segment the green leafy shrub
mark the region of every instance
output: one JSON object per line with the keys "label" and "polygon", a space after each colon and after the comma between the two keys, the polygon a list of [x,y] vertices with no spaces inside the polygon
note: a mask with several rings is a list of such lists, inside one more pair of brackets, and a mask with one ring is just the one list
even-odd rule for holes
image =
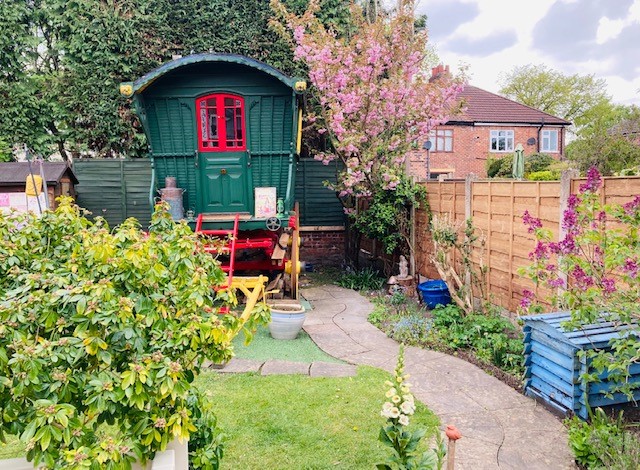
{"label": "green leafy shrub", "polygon": [[248,325],[233,315],[218,316],[217,309],[224,301],[214,298],[212,287],[222,283],[224,275],[216,261],[198,249],[198,241],[186,224],[175,224],[163,206],[156,209],[148,234],[141,232],[135,219],[129,219],[111,232],[102,218],[93,223],[82,217],[80,208],[72,205],[70,198],[62,198],[56,212],[46,212],[39,218],[31,214],[0,217],[0,351],[0,435],[7,433],[19,436],[26,446],[28,459],[38,466],[75,469],[84,468],[127,469],[134,460],[146,461],[176,437],[187,438],[195,431],[197,422],[211,422],[203,410],[197,413],[190,387],[206,358],[218,363],[231,358],[230,340],[244,327],[263,320],[263,316],[252,316]]}
{"label": "green leafy shrub", "polygon": [[591,416],[591,423],[583,422],[577,416],[565,421],[569,434],[569,445],[578,463],[588,469],[602,468],[623,470],[634,468],[640,468],[640,442],[636,436],[624,428],[621,412],[616,419],[609,418],[601,408],[597,408]]}
{"label": "green leafy shrub", "polygon": [[378,271],[370,267],[368,267],[361,270],[353,272],[348,272],[341,275],[336,282],[339,286],[350,289],[361,291],[372,291],[381,289],[385,282],[385,278],[380,275]]}
{"label": "green leafy shrub", "polygon": [[555,161],[553,157],[547,154],[543,153],[535,153],[525,157],[525,172],[530,173],[543,171],[548,169]]}
{"label": "green leafy shrub", "polygon": [[[499,177],[506,178],[511,178],[513,169],[513,154],[506,154],[502,157],[498,158],[487,158],[486,165],[487,174],[489,178]],[[535,153],[525,157],[525,162],[524,169],[526,174],[542,172],[549,169],[549,168],[555,161],[552,156],[542,153]],[[532,179],[528,177],[527,179]]]}
{"label": "green leafy shrub", "polygon": [[561,175],[560,171],[554,170],[546,170],[542,171],[539,171],[526,174],[526,179],[532,181],[555,181],[560,179]]}

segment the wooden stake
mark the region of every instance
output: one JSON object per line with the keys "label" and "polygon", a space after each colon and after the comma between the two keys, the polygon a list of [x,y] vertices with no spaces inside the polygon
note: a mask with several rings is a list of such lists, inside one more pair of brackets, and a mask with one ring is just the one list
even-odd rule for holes
{"label": "wooden stake", "polygon": [[447,425],[445,433],[448,438],[447,461],[447,470],[454,470],[455,454],[455,442],[462,437],[460,431],[453,425]]}

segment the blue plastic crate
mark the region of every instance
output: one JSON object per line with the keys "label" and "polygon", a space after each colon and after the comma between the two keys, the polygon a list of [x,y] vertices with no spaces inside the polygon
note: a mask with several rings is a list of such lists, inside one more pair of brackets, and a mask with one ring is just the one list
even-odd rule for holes
{"label": "blue plastic crate", "polygon": [[[605,393],[611,390],[614,384],[607,380],[606,373],[601,376],[601,383],[588,383],[581,378],[586,373],[589,365],[585,357],[579,357],[579,351],[593,349],[608,349],[610,340],[633,330],[632,334],[638,335],[638,325],[629,325],[617,326],[610,322],[603,321],[571,331],[564,331],[562,324],[571,319],[569,311],[556,313],[521,317],[525,322],[524,330],[525,360],[525,394],[540,399],[564,414],[574,413],[584,419],[588,418],[588,406],[595,407],[628,403],[630,398],[619,392],[608,398]],[[640,382],[640,364],[636,364],[631,367],[632,381]],[[634,392],[634,400],[640,400],[640,389]]]}

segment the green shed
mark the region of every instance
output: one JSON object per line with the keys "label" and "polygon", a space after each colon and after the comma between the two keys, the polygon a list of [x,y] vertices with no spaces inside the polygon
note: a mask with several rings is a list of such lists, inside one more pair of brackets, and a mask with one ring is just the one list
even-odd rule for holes
{"label": "green shed", "polygon": [[[302,104],[301,96],[306,88],[306,81],[289,78],[274,68],[256,60],[239,55],[207,53],[192,55],[166,63],[133,82],[120,84],[120,93],[132,99],[148,139],[152,164],[152,184],[155,190],[164,190],[165,178],[175,177],[179,188],[184,190],[183,207],[191,217],[200,217],[210,228],[230,226],[237,213],[240,217],[240,230],[264,229],[268,220],[282,224],[294,207],[296,164],[300,143]],[[273,208],[276,201],[281,201],[276,214],[264,209],[264,203]]]}

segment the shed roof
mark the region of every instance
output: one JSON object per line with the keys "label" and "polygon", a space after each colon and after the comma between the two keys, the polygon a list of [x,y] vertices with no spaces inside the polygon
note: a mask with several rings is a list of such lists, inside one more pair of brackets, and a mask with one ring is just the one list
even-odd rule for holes
{"label": "shed roof", "polygon": [[[29,162],[9,162],[7,163],[0,163],[0,186],[7,186],[25,183],[28,175],[30,175]],[[78,180],[69,166],[63,162],[43,162],[43,171],[47,184],[57,184],[65,174],[69,175],[74,184],[78,184]],[[34,175],[40,175],[40,163],[32,162],[31,167]]]}
{"label": "shed roof", "polygon": [[132,93],[137,94],[142,92],[156,80],[169,72],[178,68],[198,63],[232,63],[244,65],[261,71],[274,77],[289,87],[294,88],[297,80],[289,77],[273,67],[260,61],[236,54],[226,54],[203,53],[191,55],[167,62],[153,70],[131,83],[132,87]]}
{"label": "shed roof", "polygon": [[452,118],[448,123],[501,123],[510,124],[553,125],[570,126],[571,122],[517,102],[474,86],[467,85],[459,96],[466,106],[466,111],[461,115]]}

